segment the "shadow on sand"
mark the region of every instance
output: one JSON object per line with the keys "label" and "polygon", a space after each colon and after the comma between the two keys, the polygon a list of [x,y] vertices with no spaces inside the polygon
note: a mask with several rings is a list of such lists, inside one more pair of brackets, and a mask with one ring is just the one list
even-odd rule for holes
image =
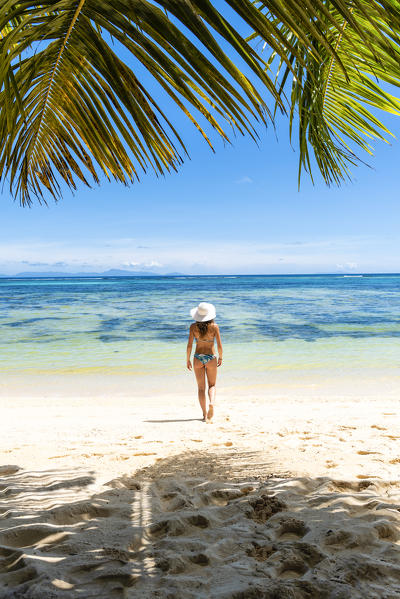
{"label": "shadow on sand", "polygon": [[378,598],[393,599],[400,597],[399,484],[374,480],[355,482],[275,476],[261,453],[225,450],[218,453],[194,451],[172,456],[127,476],[116,478],[98,489],[92,472],[54,470],[30,472],[3,469],[0,481],[0,599],[112,599],[116,598],[165,599],[332,599]]}

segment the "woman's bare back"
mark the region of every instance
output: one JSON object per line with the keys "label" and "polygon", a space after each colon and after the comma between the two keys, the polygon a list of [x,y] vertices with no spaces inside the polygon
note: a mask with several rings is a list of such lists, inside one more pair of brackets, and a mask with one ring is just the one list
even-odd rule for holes
{"label": "woman's bare back", "polygon": [[200,332],[196,323],[192,324],[194,336],[197,342],[196,349],[196,353],[203,354],[214,354],[214,345],[216,334],[216,328],[218,326],[213,323],[208,325],[207,331],[206,335],[202,336]]}

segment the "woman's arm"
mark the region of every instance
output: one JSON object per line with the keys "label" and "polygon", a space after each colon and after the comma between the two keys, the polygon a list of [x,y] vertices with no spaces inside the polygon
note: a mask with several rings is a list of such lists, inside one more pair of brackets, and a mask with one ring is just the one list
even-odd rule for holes
{"label": "woman's arm", "polygon": [[192,371],[191,355],[193,343],[194,335],[194,328],[192,324],[190,327],[187,348],[187,368]]}
{"label": "woman's arm", "polygon": [[216,329],[216,337],[218,352],[218,362],[217,364],[219,367],[222,363],[223,351],[221,338],[219,329],[218,325],[215,325]]}

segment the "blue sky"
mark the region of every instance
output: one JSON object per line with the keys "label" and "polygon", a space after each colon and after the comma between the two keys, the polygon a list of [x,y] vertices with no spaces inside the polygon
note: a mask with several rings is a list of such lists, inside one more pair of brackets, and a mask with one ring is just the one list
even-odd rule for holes
{"label": "blue sky", "polygon": [[[278,141],[272,128],[266,131],[260,128],[261,141],[259,148],[250,139],[238,137],[230,147],[215,139],[216,154],[212,152],[191,124],[179,115],[178,124],[192,155],[177,173],[158,179],[152,174],[142,175],[141,182],[128,188],[104,181],[101,186],[90,189],[80,186],[75,195],[65,190],[63,200],[56,204],[50,200],[48,207],[36,204],[29,208],[22,208],[12,200],[5,186],[1,198],[0,274],[14,274],[21,271],[45,271],[86,272],[120,268],[134,271],[143,270],[161,273],[176,271],[191,274],[226,273],[287,273],[400,272],[399,209],[399,140],[394,140],[392,145],[376,143],[376,155],[369,160],[374,169],[363,166],[353,169],[354,181],[339,188],[327,188],[317,174],[314,187],[305,173],[300,193],[297,186],[297,153],[289,144],[287,126],[283,121],[278,128]],[[400,137],[400,121],[388,116],[384,121]]]}

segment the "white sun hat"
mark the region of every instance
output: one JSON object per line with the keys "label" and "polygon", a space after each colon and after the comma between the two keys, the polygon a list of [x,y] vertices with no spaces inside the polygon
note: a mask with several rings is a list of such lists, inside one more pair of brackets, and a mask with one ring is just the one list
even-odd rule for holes
{"label": "white sun hat", "polygon": [[201,302],[197,307],[190,310],[190,314],[193,319],[198,322],[205,322],[214,319],[216,315],[215,305],[205,302]]}

